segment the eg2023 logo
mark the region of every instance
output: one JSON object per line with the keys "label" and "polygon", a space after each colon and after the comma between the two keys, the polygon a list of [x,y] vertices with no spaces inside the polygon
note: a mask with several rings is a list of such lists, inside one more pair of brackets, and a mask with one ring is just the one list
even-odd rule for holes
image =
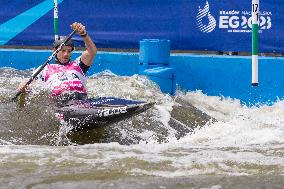
{"label": "eg2023 logo", "polygon": [[[242,32],[246,33],[247,32],[251,32],[252,24],[252,19],[250,7],[249,6],[247,10],[219,10],[218,15],[213,15],[210,11],[210,5],[208,1],[206,1],[204,5],[199,5],[197,14],[196,19],[197,26],[200,31],[204,33],[209,33],[213,31],[217,28],[221,30],[227,30],[227,32],[231,32],[238,33]],[[272,12],[270,11],[260,11],[259,22],[259,33],[262,33],[263,30],[267,30],[271,29],[272,25]]]}

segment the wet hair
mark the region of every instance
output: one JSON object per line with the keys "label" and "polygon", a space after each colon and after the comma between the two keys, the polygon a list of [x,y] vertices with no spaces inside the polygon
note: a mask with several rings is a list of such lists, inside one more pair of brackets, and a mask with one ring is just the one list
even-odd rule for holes
{"label": "wet hair", "polygon": [[[53,47],[57,49],[60,45],[60,44],[64,43],[63,42],[66,38],[66,36],[59,36],[59,38],[54,41],[53,46]],[[73,39],[68,40],[66,43],[65,41],[65,46],[69,46],[73,48],[71,49],[74,50],[74,46]]]}

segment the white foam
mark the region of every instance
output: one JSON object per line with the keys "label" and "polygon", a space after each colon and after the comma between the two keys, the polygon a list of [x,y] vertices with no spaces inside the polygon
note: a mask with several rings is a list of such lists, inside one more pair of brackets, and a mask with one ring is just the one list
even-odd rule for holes
{"label": "white foam", "polygon": [[193,145],[200,145],[205,146],[207,145],[219,147],[232,146],[239,146],[237,147],[255,145],[267,145],[284,144],[284,113],[283,109],[284,105],[284,101],[280,101],[271,106],[251,107],[241,106],[238,101],[230,99],[225,99],[218,97],[210,97],[205,95],[198,91],[199,92],[188,93],[184,96],[190,103],[194,104],[197,108],[201,109],[208,114],[218,119],[218,121],[214,123],[208,124],[204,127],[195,131],[195,132],[181,139],[182,142],[187,142]]}
{"label": "white foam", "polygon": [[[216,174],[231,175],[274,174],[279,175],[284,174],[284,136],[284,101],[280,101],[271,106],[250,107],[242,106],[238,100],[228,98],[207,96],[200,91],[177,94],[182,98],[209,115],[217,119],[217,122],[209,123],[180,139],[175,138],[175,131],[168,125],[173,104],[172,98],[160,92],[158,87],[143,76],[120,77],[112,75],[105,77],[94,77],[89,79],[88,87],[90,96],[112,96],[157,102],[150,115],[154,116],[153,120],[158,121],[157,127],[162,127],[168,131],[169,135],[167,141],[160,144],[157,141],[157,131],[148,130],[144,128],[136,128],[126,129],[119,125],[122,137],[127,138],[135,134],[143,139],[139,144],[131,145],[119,145],[118,143],[96,144],[77,146],[31,146],[25,145],[21,146],[13,145],[6,141],[0,141],[4,145],[0,146],[0,163],[4,164],[33,165],[37,170],[56,169],[60,167],[69,167],[91,172],[99,170],[108,170],[121,171],[126,174],[158,176],[167,177],[176,177],[193,175]],[[138,117],[137,121],[143,122],[146,117]],[[126,122],[127,126],[131,126],[132,122]]]}

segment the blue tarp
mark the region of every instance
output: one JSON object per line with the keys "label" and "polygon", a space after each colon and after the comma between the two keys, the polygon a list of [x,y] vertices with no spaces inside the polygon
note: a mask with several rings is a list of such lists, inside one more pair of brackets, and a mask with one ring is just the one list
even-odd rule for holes
{"label": "blue tarp", "polygon": [[[156,0],[59,0],[59,35],[68,35],[71,31],[69,25],[75,21],[81,22],[85,24],[90,35],[94,40],[99,48],[138,48],[139,40],[146,38],[152,38],[167,39],[171,40],[171,49],[180,50],[201,50],[224,51],[251,52],[251,1],[243,0]],[[0,0],[1,9],[0,16],[0,45],[13,45],[42,46],[51,45],[54,37],[53,20],[53,0]],[[268,1],[260,1],[259,52],[284,52],[284,36],[282,32],[284,28],[283,22],[284,4],[280,1],[266,0]],[[78,45],[82,44],[81,38],[77,36]]]}

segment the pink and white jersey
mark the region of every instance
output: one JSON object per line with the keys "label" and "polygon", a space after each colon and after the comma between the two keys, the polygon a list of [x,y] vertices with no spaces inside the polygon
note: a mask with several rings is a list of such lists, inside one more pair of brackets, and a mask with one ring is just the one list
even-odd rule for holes
{"label": "pink and white jersey", "polygon": [[47,65],[44,69],[41,76],[40,77],[46,82],[48,87],[52,92],[52,96],[57,96],[67,92],[73,92],[86,93],[86,78],[84,73],[80,67],[79,65],[80,59],[75,59],[77,60],[71,61],[66,65],[54,64]]}

